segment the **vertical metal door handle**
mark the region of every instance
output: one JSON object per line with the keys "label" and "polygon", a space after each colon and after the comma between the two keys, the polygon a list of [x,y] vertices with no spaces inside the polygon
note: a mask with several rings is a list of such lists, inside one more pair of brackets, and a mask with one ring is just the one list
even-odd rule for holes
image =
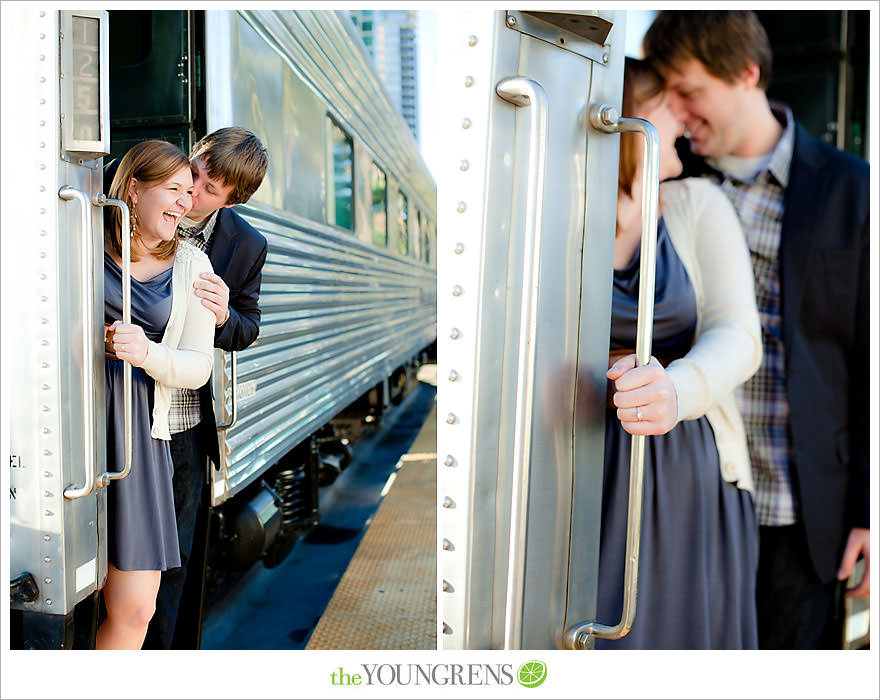
{"label": "vertical metal door handle", "polygon": [[[638,365],[648,364],[650,358],[653,318],[659,182],[659,137],[655,127],[646,120],[634,118],[619,118],[617,111],[606,105],[594,105],[590,110],[590,122],[593,128],[604,133],[639,132],[645,137],[645,173],[641,204],[642,220],[639,301],[637,320],[636,359]],[[629,632],[635,619],[637,592],[643,481],[645,436],[633,435],[631,443],[623,607],[620,622],[613,626],[592,622],[584,622],[570,627],[564,634],[565,648],[580,649],[589,647],[589,638],[619,639]]]}
{"label": "vertical metal door handle", "polygon": [[531,446],[530,420],[532,415],[536,331],[536,311],[539,282],[541,240],[547,143],[548,103],[545,91],[536,81],[523,77],[512,77],[501,80],[496,87],[496,93],[506,101],[520,107],[530,106],[526,213],[523,249],[522,290],[518,352],[511,496],[511,516],[505,608],[504,649],[520,648],[521,637],[529,479],[529,469]]}
{"label": "vertical metal door handle", "polygon": [[83,237],[81,248],[81,273],[83,284],[81,313],[83,326],[82,340],[83,368],[82,380],[84,433],[84,483],[81,488],[71,484],[65,488],[63,493],[65,498],[73,500],[86,496],[93,490],[95,481],[94,469],[95,451],[94,410],[94,389],[93,385],[94,367],[93,333],[94,324],[93,301],[94,296],[93,271],[93,248],[94,238],[91,223],[91,212],[88,197],[81,191],[68,186],[64,186],[59,189],[59,197],[66,201],[75,199],[79,202]]}
{"label": "vertical metal door handle", "polygon": [[216,425],[218,430],[225,430],[231,428],[235,423],[237,419],[237,351],[231,351],[231,404],[230,419]]}
{"label": "vertical metal door handle", "polygon": [[[131,324],[131,304],[130,241],[131,237],[129,208],[124,201],[116,199],[110,199],[99,193],[92,196],[92,203],[97,206],[114,206],[120,208],[122,231],[121,235],[122,259],[122,305],[123,323]],[[110,481],[125,478],[130,472],[132,464],[132,367],[130,363],[123,361],[123,388],[124,458],[123,469],[118,472],[106,472],[99,478],[99,488],[108,485]]]}

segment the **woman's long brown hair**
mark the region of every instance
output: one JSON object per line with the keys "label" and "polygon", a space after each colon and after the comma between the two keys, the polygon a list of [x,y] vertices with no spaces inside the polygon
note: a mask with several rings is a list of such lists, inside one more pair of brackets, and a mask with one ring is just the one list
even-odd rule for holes
{"label": "woman's long brown hair", "polygon": [[[664,79],[647,62],[626,56],[625,63],[621,117],[636,117],[643,104],[661,93],[664,88]],[[621,133],[618,182],[620,190],[632,197],[632,186],[638,164],[642,159],[643,136],[632,132]]]}
{"label": "woman's long brown hair", "polygon": [[[182,168],[190,165],[189,160],[179,148],[170,143],[159,140],[148,140],[137,144],[128,151],[120,162],[109,191],[109,197],[124,201],[132,211],[134,207],[129,192],[129,184],[132,177],[148,187],[157,185],[166,180]],[[115,253],[116,257],[121,259],[122,255],[121,234],[122,236],[121,210],[115,207],[105,212],[105,246]],[[154,255],[160,259],[168,259],[175,254],[178,242],[178,238],[176,234],[172,240],[163,242],[154,249]],[[131,261],[136,262],[138,258],[132,249]],[[138,239],[139,233],[135,232],[133,238]]]}

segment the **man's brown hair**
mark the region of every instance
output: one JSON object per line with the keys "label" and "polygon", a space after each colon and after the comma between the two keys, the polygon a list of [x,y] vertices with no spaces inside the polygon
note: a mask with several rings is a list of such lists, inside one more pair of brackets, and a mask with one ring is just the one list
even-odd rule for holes
{"label": "man's brown hair", "polygon": [[[626,56],[625,61],[623,93],[621,112],[621,117],[635,117],[645,103],[663,92],[664,80],[649,63]],[[620,145],[618,187],[629,196],[632,196],[632,186],[638,164],[642,156],[640,151],[643,147],[643,137],[639,134],[624,131],[621,135]]]}
{"label": "man's brown hair", "polygon": [[191,152],[191,160],[202,157],[209,176],[223,181],[227,185],[233,188],[228,197],[227,204],[245,203],[259,187],[268,169],[268,158],[267,151],[257,136],[250,131],[241,127],[226,127],[218,130],[204,137],[195,144]]}
{"label": "man's brown hair", "polygon": [[772,53],[766,31],[754,11],[720,11],[660,11],[645,35],[642,46],[646,58],[664,75],[668,69],[676,69],[692,57],[700,61],[708,73],[730,84],[738,80],[751,60],[760,68],[759,88],[766,90],[772,75]]}
{"label": "man's brown hair", "polygon": [[[110,187],[109,194],[111,198],[121,200],[127,204],[131,213],[137,213],[129,192],[129,184],[133,178],[147,187],[157,186],[183,168],[188,167],[190,163],[186,156],[176,145],[160,140],[147,140],[137,144],[127,151],[120,162]],[[105,235],[105,245],[113,251],[118,258],[122,259],[122,233],[121,210],[115,207],[104,213]],[[178,242],[176,233],[172,240],[160,243],[154,250],[154,255],[160,259],[168,259],[175,254]],[[139,259],[132,250],[131,261],[135,262]],[[140,234],[136,230],[132,235],[137,239]]]}

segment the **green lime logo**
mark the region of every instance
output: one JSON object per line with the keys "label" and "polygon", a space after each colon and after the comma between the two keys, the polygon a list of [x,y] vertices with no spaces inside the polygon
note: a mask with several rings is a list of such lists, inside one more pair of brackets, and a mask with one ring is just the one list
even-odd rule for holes
{"label": "green lime logo", "polygon": [[528,661],[521,665],[518,670],[517,680],[523,687],[530,688],[534,688],[540,686],[546,678],[547,674],[546,664],[540,661]]}

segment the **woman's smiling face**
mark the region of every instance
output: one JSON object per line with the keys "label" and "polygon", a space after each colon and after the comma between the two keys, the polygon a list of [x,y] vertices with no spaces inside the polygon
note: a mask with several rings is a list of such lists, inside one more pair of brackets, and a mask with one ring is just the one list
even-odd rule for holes
{"label": "woman's smiling face", "polygon": [[152,248],[164,241],[173,240],[180,219],[192,208],[192,200],[193,182],[191,169],[188,165],[181,168],[165,181],[157,184],[141,182],[133,178],[130,182],[129,190],[137,219],[137,232],[144,246],[148,248]]}

